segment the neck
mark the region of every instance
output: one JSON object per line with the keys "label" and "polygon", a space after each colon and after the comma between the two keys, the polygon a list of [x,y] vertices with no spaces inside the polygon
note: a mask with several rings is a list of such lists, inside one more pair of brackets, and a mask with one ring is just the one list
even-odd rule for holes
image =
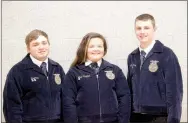
{"label": "neck", "polygon": [[140,43],[140,47],[143,49],[146,49],[152,42],[151,40],[150,42],[146,42],[142,43],[144,42]]}

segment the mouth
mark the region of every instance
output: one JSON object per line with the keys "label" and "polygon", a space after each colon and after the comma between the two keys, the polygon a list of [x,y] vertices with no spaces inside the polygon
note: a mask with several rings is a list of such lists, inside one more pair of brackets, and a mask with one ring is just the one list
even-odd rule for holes
{"label": "mouth", "polygon": [[92,55],[100,55],[100,53],[92,53]]}
{"label": "mouth", "polygon": [[142,35],[138,37],[142,38],[146,38],[148,36]]}
{"label": "mouth", "polygon": [[42,54],[47,52],[46,51],[41,51],[38,53]]}

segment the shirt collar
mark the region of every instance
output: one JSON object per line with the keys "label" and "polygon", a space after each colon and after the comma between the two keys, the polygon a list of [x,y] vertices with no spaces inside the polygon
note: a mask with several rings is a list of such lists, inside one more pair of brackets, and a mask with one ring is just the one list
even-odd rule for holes
{"label": "shirt collar", "polygon": [[139,51],[143,50],[146,54],[145,56],[148,56],[146,55],[150,52],[154,45],[156,41],[154,39],[152,42],[147,48],[143,49],[139,46]]}
{"label": "shirt collar", "polygon": [[40,61],[35,58],[30,54],[30,57],[33,63],[40,67],[42,63],[43,62],[47,63],[46,64],[47,70],[48,72],[48,57],[45,61]]}
{"label": "shirt collar", "polygon": [[[87,60],[85,63],[85,66],[87,66],[91,64],[93,62],[91,60]],[[102,64],[102,59],[98,61],[97,62],[97,63],[100,68],[101,62]]]}

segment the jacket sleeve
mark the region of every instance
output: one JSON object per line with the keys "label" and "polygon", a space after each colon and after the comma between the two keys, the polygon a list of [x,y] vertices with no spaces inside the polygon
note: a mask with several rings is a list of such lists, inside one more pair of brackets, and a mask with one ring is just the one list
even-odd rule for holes
{"label": "jacket sleeve", "polygon": [[168,116],[168,123],[180,123],[181,113],[182,109],[181,105],[182,106],[183,88],[182,78],[180,66],[178,62],[178,60],[175,54],[171,51],[169,56],[168,57],[164,70],[164,77],[166,85],[166,92]]}
{"label": "jacket sleeve", "polygon": [[17,76],[16,78],[15,71],[14,73],[12,69],[11,69],[7,76],[3,93],[3,110],[6,122],[11,123],[22,123],[22,112],[23,114],[22,105],[21,98],[22,94],[21,87],[19,81]]}
{"label": "jacket sleeve", "polygon": [[77,88],[75,82],[76,80],[73,74],[70,73],[70,70],[65,76],[63,87],[63,115],[65,123],[78,123],[78,119],[77,115],[76,104]]}
{"label": "jacket sleeve", "polygon": [[128,83],[125,76],[124,75],[121,69],[119,69],[117,74],[116,85],[116,92],[119,106],[119,110],[118,115],[119,123],[128,123],[129,121],[130,115],[131,103],[130,92],[129,88]]}

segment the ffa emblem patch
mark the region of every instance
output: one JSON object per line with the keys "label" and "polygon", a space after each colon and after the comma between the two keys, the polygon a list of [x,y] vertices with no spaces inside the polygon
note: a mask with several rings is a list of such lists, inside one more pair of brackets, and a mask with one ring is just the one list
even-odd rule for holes
{"label": "ffa emblem patch", "polygon": [[61,82],[60,74],[54,74],[55,78],[56,85],[57,83],[58,85],[62,83]]}
{"label": "ffa emblem patch", "polygon": [[115,79],[115,77],[114,73],[111,72],[113,71],[105,71],[106,73],[106,77],[111,80]]}
{"label": "ffa emblem patch", "polygon": [[149,70],[151,72],[156,72],[158,69],[158,65],[156,64],[160,61],[152,60],[150,61]]}

